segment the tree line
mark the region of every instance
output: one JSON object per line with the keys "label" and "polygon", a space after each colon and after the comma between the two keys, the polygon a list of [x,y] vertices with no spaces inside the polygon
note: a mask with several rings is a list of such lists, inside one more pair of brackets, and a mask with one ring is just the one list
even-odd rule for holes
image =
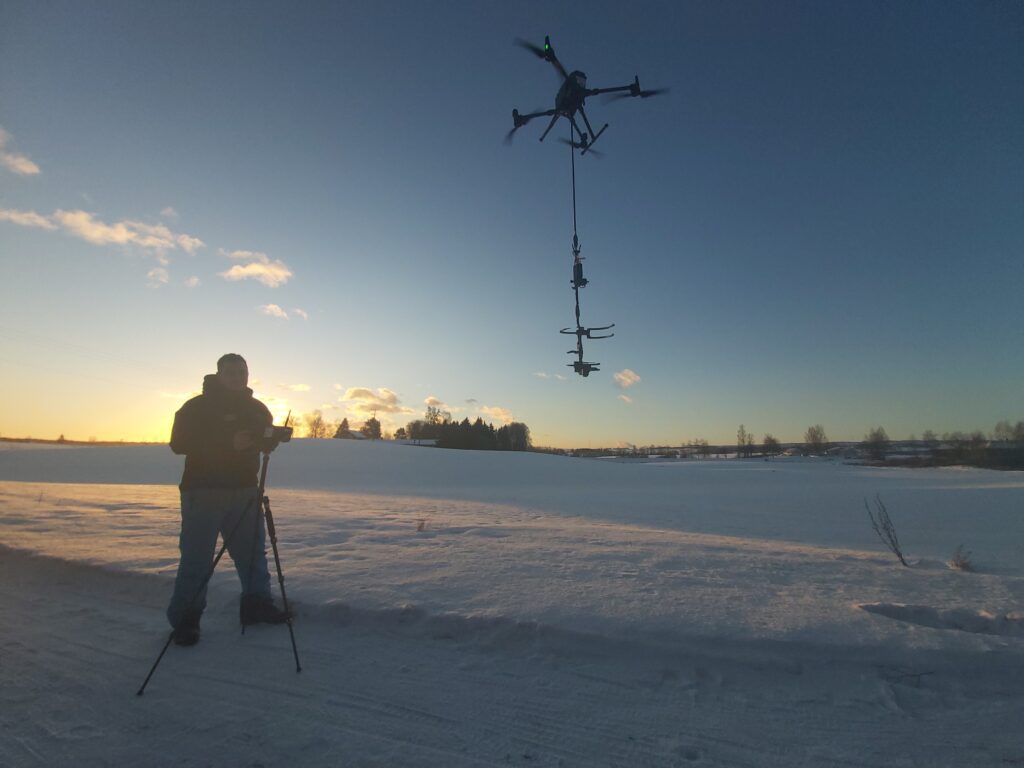
{"label": "tree line", "polygon": [[480,450],[500,450],[525,451],[533,447],[529,428],[525,423],[515,422],[496,428],[479,417],[472,423],[467,417],[460,422],[453,421],[450,413],[433,406],[428,406],[423,419],[411,421],[404,430],[400,428],[396,433],[396,439],[402,432],[405,439],[418,440],[434,440],[437,447],[446,448]]}
{"label": "tree line", "polygon": [[[514,422],[497,428],[478,417],[473,423],[467,417],[460,422],[453,421],[450,413],[429,405],[423,418],[414,420],[396,430],[392,438],[399,440],[433,441],[437,447],[461,449],[526,451],[531,449],[532,443],[529,427],[522,422]],[[383,433],[380,421],[373,416],[366,420],[358,431],[351,429],[347,417],[336,423],[324,419],[321,411],[317,410],[305,415],[303,419],[307,437],[319,439],[331,437],[339,439],[352,439],[360,435],[368,439],[391,439],[391,435]]]}
{"label": "tree line", "polygon": [[[759,442],[743,423],[737,429],[735,445],[712,445],[704,438],[692,439],[679,448],[649,446],[644,449],[631,448],[629,455],[669,455],[707,457],[713,455],[746,458],[755,456],[768,457],[785,453],[797,453],[807,456],[841,453],[850,458],[858,456],[872,462],[921,466],[935,466],[959,464],[993,468],[1024,468],[1024,420],[1013,424],[1003,419],[988,436],[981,430],[970,432],[947,432],[940,435],[931,430],[925,431],[919,440],[915,435],[904,441],[892,441],[883,426],[871,427],[861,441],[830,442],[823,426],[815,423],[805,430],[803,442],[784,446],[770,432]],[[608,449],[571,451],[578,456],[607,453]]]}

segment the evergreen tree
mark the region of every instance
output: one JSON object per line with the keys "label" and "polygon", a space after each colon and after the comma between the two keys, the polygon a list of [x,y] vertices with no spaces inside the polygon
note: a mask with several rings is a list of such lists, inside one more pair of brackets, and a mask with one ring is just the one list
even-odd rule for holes
{"label": "evergreen tree", "polygon": [[338,426],[333,436],[336,439],[351,439],[350,428],[347,418],[344,418]]}
{"label": "evergreen tree", "polygon": [[363,435],[369,439],[381,439],[381,424],[375,417],[371,416],[364,424],[360,430]]}

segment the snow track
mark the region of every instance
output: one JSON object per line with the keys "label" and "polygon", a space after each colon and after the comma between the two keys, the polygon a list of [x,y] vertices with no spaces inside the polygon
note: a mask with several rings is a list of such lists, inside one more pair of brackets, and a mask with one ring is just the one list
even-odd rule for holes
{"label": "snow track", "polygon": [[[1024,759],[1024,749],[1006,742],[1017,729],[1023,679],[1019,655],[995,652],[983,658],[933,653],[883,662],[861,650],[768,643],[724,643],[695,638],[675,650],[576,635],[573,643],[540,626],[506,631],[466,619],[440,619],[411,612],[310,611],[300,617],[295,630],[305,671],[295,674],[286,630],[261,626],[239,635],[234,593],[226,588],[212,591],[200,645],[188,650],[172,646],[142,698],[133,695],[167,635],[162,613],[170,582],[165,576],[116,571],[0,548],[0,763],[6,766],[162,765],[535,766],[926,766],[1001,765]],[[437,632],[450,624],[460,632]]]}

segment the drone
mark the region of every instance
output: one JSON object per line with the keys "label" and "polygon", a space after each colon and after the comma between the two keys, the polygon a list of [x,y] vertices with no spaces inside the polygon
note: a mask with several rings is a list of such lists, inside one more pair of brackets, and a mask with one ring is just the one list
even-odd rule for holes
{"label": "drone", "polygon": [[[542,142],[560,117],[566,117],[575,132],[572,141],[562,140],[581,151],[581,155],[586,154],[608,126],[607,122],[596,133],[591,125],[584,109],[586,97],[610,93],[609,99],[632,97],[648,98],[663,93],[668,89],[642,90],[637,75],[632,84],[607,88],[587,88],[587,76],[580,70],[568,73],[557,57],[547,35],[545,37],[543,48],[517,38],[516,43],[538,57],[551,63],[563,81],[555,97],[555,108],[523,114],[516,109],[512,111],[513,127],[506,136],[506,142],[510,142],[516,131],[535,118],[550,117],[550,122],[540,137]],[[576,112],[580,115],[587,130],[581,130],[575,118]],[[575,141],[575,135],[579,135],[579,140]]]}

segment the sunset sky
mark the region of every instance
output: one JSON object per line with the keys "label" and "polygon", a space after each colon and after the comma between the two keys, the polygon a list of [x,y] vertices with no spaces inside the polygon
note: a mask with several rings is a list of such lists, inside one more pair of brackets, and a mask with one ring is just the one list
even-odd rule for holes
{"label": "sunset sky", "polygon": [[[1024,5],[1018,2],[836,2],[499,3],[5,2],[0,9],[0,435],[165,441],[175,411],[228,350],[248,358],[253,388],[278,417],[320,409],[328,419],[361,423],[371,407],[391,430],[437,403],[457,417],[526,421],[537,445],[566,446],[734,441],[738,425],[791,442],[819,422],[832,440],[858,439],[879,424],[892,436],[992,427],[999,419],[1024,420]],[[587,102],[592,124],[611,123],[598,144],[604,157],[576,157],[579,231],[590,285],[580,294],[584,325],[616,324],[614,339],[588,342],[585,356],[603,369],[583,380],[566,367],[574,340],[557,332],[572,323],[570,159],[564,121],[540,144],[541,120],[503,144],[512,112],[550,107],[559,83],[550,66],[512,44],[517,36],[541,43],[547,33],[566,68],[586,71],[590,87],[640,83],[672,90],[658,99]]]}

